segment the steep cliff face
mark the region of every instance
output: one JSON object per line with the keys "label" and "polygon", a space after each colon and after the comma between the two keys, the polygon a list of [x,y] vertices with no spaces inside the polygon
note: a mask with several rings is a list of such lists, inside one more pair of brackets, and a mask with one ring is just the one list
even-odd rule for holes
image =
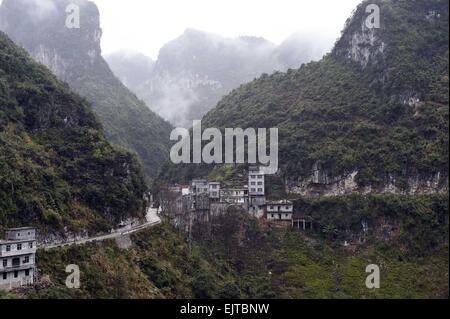
{"label": "steep cliff face", "polygon": [[[99,11],[94,3],[87,1],[46,0],[42,1],[34,0],[4,0],[0,10],[0,26],[10,38],[24,48],[40,63],[45,65],[63,81],[71,80],[71,74],[78,72],[85,72],[95,66],[96,62],[101,59],[100,39],[102,34],[99,18]],[[80,28],[68,28],[65,23],[68,16],[66,9],[70,3],[75,3],[80,6]]]}
{"label": "steep cliff face", "polygon": [[22,46],[39,62],[45,65],[60,79],[68,83],[73,89],[92,103],[93,109],[104,127],[107,138],[112,142],[123,146],[129,150],[135,152],[143,165],[148,178],[154,177],[162,163],[168,159],[169,138],[171,126],[152,111],[120,82],[114,75],[101,55],[100,42],[102,34],[98,9],[95,4],[89,1],[82,0],[74,2],[80,7],[80,28],[67,28],[66,23],[67,16],[66,7],[73,2],[66,0],[47,0],[43,1],[29,0],[4,0],[0,9],[0,27],[11,37],[13,41]]}
{"label": "steep cliff face", "polygon": [[[417,193],[448,192],[449,141],[448,136],[448,2],[440,0],[391,1],[364,1],[354,12],[332,52],[320,61],[307,64],[298,69],[262,77],[233,91],[219,102],[203,119],[202,127],[239,127],[243,128],[274,127],[279,129],[279,148],[280,176],[285,182],[288,191],[303,194],[339,195],[352,192],[370,193]],[[205,165],[196,167],[173,167],[165,171],[164,177],[171,179],[175,176],[207,175],[213,167]],[[380,28],[369,28],[365,22],[370,14],[366,12],[367,6],[375,4],[380,8]]]}
{"label": "steep cliff face", "polygon": [[357,170],[337,176],[332,176],[326,171],[319,169],[317,163],[313,167],[312,176],[305,178],[301,178],[297,180],[286,180],[285,183],[287,192],[291,194],[298,194],[302,196],[341,196],[354,193],[367,194],[408,194],[412,195],[419,194],[423,194],[444,193],[449,191],[448,177],[440,172],[422,175],[403,176],[399,174],[389,174],[385,177],[384,182],[377,185],[360,185],[357,178],[359,173]]}
{"label": "steep cliff face", "polygon": [[352,60],[360,64],[362,68],[366,68],[369,64],[373,65],[385,62],[385,55],[384,53],[386,45],[380,34],[381,21],[379,27],[369,23],[375,23],[366,15],[360,13],[369,5],[366,3],[365,5],[361,5],[355,12],[353,16],[348,20],[343,35],[339,41],[334,51],[335,54],[344,58]]}
{"label": "steep cliff face", "polygon": [[[448,32],[442,29],[448,24],[448,4],[444,1],[407,1],[403,3],[396,1],[385,3],[381,1],[370,2],[363,2],[355,11],[353,16],[348,20],[342,36],[334,48],[333,53],[336,57],[351,60],[361,65],[362,69],[371,77],[371,87],[381,93],[389,96],[391,100],[413,106],[430,98],[428,94],[432,82],[445,75],[445,67],[449,65],[445,55],[445,48],[447,48]],[[379,25],[375,26],[373,18],[375,14],[379,14]],[[434,73],[434,78],[425,73],[427,73]]]}
{"label": "steep cliff face", "polygon": [[124,219],[144,216],[146,203],[144,197],[146,190],[142,173],[136,159],[132,154],[114,149],[106,140],[101,126],[85,100],[70,91],[67,85],[61,83],[43,66],[36,63],[25,52],[13,44],[4,33],[0,32],[0,231],[6,227],[29,226],[34,225],[40,229],[41,234],[68,231],[107,231]]}

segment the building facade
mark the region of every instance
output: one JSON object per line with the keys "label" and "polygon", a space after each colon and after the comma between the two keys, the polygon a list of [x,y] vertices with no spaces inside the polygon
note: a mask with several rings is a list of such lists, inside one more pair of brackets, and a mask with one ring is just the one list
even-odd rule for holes
{"label": "building facade", "polygon": [[267,220],[272,221],[292,221],[293,215],[293,204],[291,201],[283,200],[281,201],[277,201],[267,202],[266,205],[267,209],[266,207],[267,212],[266,214]]}
{"label": "building facade", "polygon": [[209,184],[207,180],[193,180],[191,184],[191,191],[194,195],[198,195],[206,193],[206,194],[209,193]]}
{"label": "building facade", "polygon": [[248,189],[244,188],[240,189],[236,188],[228,188],[226,189],[221,189],[220,192],[220,202],[230,204],[237,205],[241,205],[246,208],[248,207]]}
{"label": "building facade", "polygon": [[33,228],[17,228],[15,229],[11,229],[6,232],[6,240],[0,240],[0,290],[9,290],[20,287],[34,284],[35,270],[35,258],[37,246],[36,239],[36,230]]}
{"label": "building facade", "polygon": [[249,178],[248,184],[249,190],[249,196],[265,196],[265,175],[263,171],[258,167],[250,167],[249,170],[249,174],[248,178]]}
{"label": "building facade", "polygon": [[220,194],[221,184],[218,182],[211,182],[208,184],[209,188],[209,196],[212,201],[218,201],[220,198]]}
{"label": "building facade", "polygon": [[261,167],[253,166],[249,168],[248,176],[249,200],[249,213],[253,216],[258,218],[262,218],[264,216],[266,204],[265,189],[265,173],[259,168]]}

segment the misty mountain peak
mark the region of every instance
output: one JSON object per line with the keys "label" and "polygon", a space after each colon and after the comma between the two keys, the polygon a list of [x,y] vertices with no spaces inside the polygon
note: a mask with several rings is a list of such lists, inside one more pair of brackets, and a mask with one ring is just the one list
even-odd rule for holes
{"label": "misty mountain peak", "polygon": [[[59,77],[65,80],[65,73],[73,61],[89,60],[91,64],[101,56],[100,42],[102,34],[99,11],[96,5],[90,1],[80,0],[76,1],[62,0],[4,0],[0,8],[1,29],[7,33],[16,43],[22,46],[28,51],[40,62],[48,66]],[[80,28],[67,28],[66,23],[67,15],[66,10],[67,6],[74,3],[80,6]]]}
{"label": "misty mountain peak", "polygon": [[[194,119],[199,119],[217,104],[220,98],[243,83],[250,81],[264,73],[271,73],[276,70],[283,70],[298,67],[302,64],[321,57],[327,46],[312,39],[304,39],[292,38],[289,43],[278,46],[261,37],[247,36],[232,38],[189,28],[184,33],[161,48],[157,61],[150,66],[147,62],[142,61],[139,68],[135,58],[120,54],[121,58],[107,57],[108,62],[118,77],[156,112],[176,126],[189,127]],[[146,79],[143,78],[144,72],[148,75]]]}

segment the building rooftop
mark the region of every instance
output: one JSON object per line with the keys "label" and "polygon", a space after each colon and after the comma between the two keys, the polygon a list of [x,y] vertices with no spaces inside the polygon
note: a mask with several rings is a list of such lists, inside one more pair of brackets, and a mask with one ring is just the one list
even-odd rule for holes
{"label": "building rooftop", "polygon": [[36,239],[28,239],[12,240],[2,240],[4,239],[0,240],[0,245],[9,244],[23,243],[32,242],[36,241]]}
{"label": "building rooftop", "polygon": [[209,182],[205,179],[193,179],[192,182],[192,184],[196,184],[198,183],[202,184],[207,183]]}
{"label": "building rooftop", "polygon": [[293,202],[288,200],[279,200],[277,201],[267,201],[267,204],[270,205],[293,205]]}
{"label": "building rooftop", "polygon": [[35,228],[33,227],[21,227],[17,228],[12,228],[6,229],[7,233],[9,231],[16,231],[31,230],[35,230]]}
{"label": "building rooftop", "polygon": [[294,212],[293,217],[295,219],[303,219],[311,221],[314,219],[312,217],[302,212]]}

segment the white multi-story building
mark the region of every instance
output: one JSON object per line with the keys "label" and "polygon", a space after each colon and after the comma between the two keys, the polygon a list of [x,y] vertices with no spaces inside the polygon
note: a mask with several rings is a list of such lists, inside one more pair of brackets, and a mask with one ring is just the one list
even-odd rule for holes
{"label": "white multi-story building", "polygon": [[252,196],[264,196],[265,194],[265,175],[263,171],[258,167],[250,167],[249,170],[249,180],[248,184],[249,190],[249,195]]}
{"label": "white multi-story building", "polygon": [[230,188],[226,189],[221,189],[220,192],[220,201],[223,203],[233,204],[244,205],[248,205],[248,189],[242,188],[243,189],[233,188]]}
{"label": "white multi-story building", "polygon": [[253,216],[259,218],[263,217],[265,210],[265,204],[266,200],[265,195],[265,174],[259,167],[253,166],[249,168],[248,178],[249,200],[249,213]]}
{"label": "white multi-story building", "polygon": [[198,195],[206,193],[209,193],[209,185],[207,180],[193,180],[191,184],[192,192],[194,195]]}
{"label": "white multi-story building", "polygon": [[272,221],[292,221],[293,215],[293,204],[291,201],[283,200],[281,201],[277,201],[267,202],[266,204],[267,206],[266,211],[267,209],[266,217],[267,215],[267,220]]}
{"label": "white multi-story building", "polygon": [[9,290],[34,283],[35,269],[35,258],[37,246],[36,239],[36,230],[33,228],[18,228],[8,230],[6,231],[6,240],[0,240],[0,290]]}
{"label": "white multi-story building", "polygon": [[218,182],[210,182],[208,183],[209,191],[209,195],[210,199],[215,200],[219,200],[220,198],[220,194],[221,184]]}

